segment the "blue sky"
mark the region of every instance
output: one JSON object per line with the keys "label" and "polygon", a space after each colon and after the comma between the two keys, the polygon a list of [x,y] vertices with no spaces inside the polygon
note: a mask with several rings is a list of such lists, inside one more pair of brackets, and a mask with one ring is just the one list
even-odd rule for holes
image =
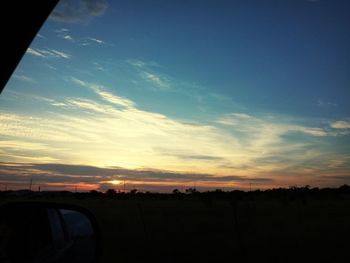
{"label": "blue sky", "polygon": [[348,1],[307,0],[289,1],[140,1],[64,0],[59,3],[34,40],[0,97],[1,127],[0,131],[1,183],[23,188],[30,175],[37,184],[52,189],[66,187],[71,190],[77,184],[82,190],[118,187],[123,180],[142,190],[167,191],[176,187],[183,189],[194,184],[202,189],[221,188],[230,189],[237,188],[246,189],[252,181],[256,188],[296,185],[335,186],[349,182],[350,160],[350,103],[350,20],[348,16],[349,5]]}

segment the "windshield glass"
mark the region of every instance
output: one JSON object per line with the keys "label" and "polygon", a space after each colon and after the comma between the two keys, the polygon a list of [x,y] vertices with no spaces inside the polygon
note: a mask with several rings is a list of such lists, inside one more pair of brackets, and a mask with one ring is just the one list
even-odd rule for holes
{"label": "windshield glass", "polygon": [[263,189],[296,185],[337,186],[350,182],[350,66],[350,34],[349,3],[345,1],[302,0],[298,1],[222,1],[144,1],[64,0],[59,3],[33,41],[0,97],[0,151],[1,159],[0,182],[8,189],[21,189],[29,184],[34,189],[82,191],[114,189],[121,192],[136,189],[140,191],[165,192],[195,188],[201,191],[217,189]]}

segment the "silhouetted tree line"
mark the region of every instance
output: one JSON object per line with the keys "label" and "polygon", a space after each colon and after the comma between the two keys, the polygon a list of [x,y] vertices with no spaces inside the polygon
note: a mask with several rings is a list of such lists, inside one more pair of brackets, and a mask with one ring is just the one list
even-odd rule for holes
{"label": "silhouetted tree line", "polygon": [[229,200],[233,205],[238,201],[245,200],[276,199],[287,204],[294,201],[299,201],[306,206],[308,199],[316,199],[343,198],[350,197],[350,186],[345,184],[337,188],[312,188],[308,185],[301,187],[292,186],[288,188],[276,188],[264,190],[245,191],[241,190],[223,191],[225,190],[218,189],[211,191],[205,191],[201,192],[194,188],[189,188],[182,192],[178,189],[174,189],[171,193],[142,192],[134,189],[125,192],[123,191],[117,191],[114,189],[109,189],[104,192],[93,190],[86,192],[52,191],[40,192],[25,190],[16,191],[10,190],[4,191],[0,191],[0,196],[30,196],[35,197],[46,196],[50,197],[67,196],[73,196],[77,198],[107,198],[120,199],[139,198],[163,200],[172,199],[197,199],[202,200],[205,204],[210,205],[213,200]]}

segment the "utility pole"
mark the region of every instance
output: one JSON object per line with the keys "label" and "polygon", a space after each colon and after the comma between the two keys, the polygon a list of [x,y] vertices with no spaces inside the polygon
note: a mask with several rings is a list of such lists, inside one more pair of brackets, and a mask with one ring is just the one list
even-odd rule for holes
{"label": "utility pole", "polygon": [[32,178],[30,178],[30,183],[29,188],[30,192],[32,188]]}

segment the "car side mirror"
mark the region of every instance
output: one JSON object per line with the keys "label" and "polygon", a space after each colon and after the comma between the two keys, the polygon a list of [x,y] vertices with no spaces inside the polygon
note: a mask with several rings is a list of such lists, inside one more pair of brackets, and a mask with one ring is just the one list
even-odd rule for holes
{"label": "car side mirror", "polygon": [[0,262],[9,263],[25,262],[36,263],[44,263],[48,262],[53,263],[67,262],[76,263],[90,263],[97,262],[100,251],[98,229],[96,221],[93,215],[87,210],[79,206],[63,204],[43,202],[17,202],[4,204],[0,208]]}

